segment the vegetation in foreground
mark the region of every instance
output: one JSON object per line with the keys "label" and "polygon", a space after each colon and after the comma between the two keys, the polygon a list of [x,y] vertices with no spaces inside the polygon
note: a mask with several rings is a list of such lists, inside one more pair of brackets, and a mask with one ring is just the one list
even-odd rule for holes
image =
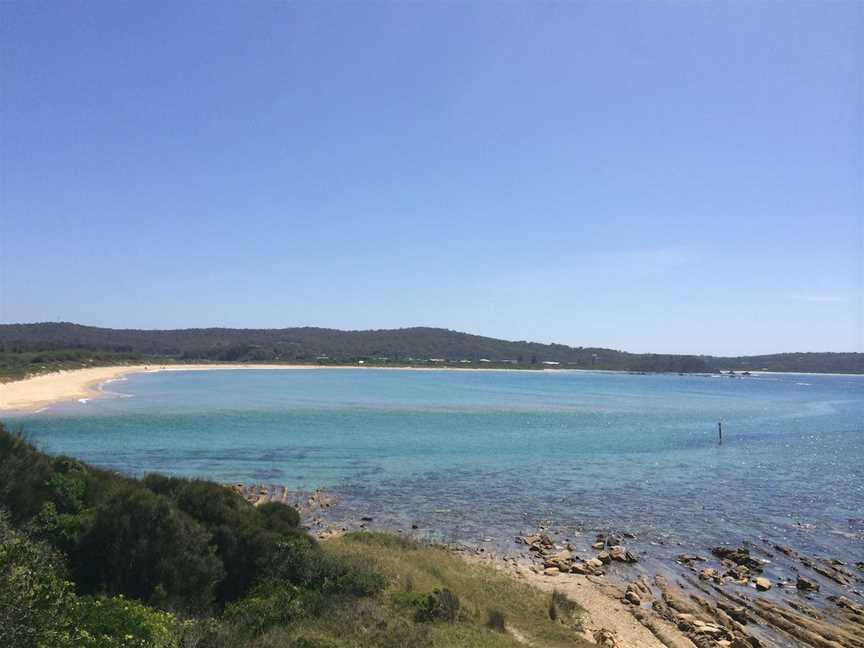
{"label": "vegetation in foreground", "polygon": [[444,550],[384,534],[353,534],[321,544],[301,530],[297,510],[274,502],[255,508],[241,497],[216,483],[149,475],[140,481],[99,469],[69,457],[47,455],[0,426],[0,648],[233,648],[237,647],[312,648],[460,646],[486,648],[521,645],[517,638],[529,638],[536,646],[589,646],[576,635],[579,610],[486,568],[470,567]]}

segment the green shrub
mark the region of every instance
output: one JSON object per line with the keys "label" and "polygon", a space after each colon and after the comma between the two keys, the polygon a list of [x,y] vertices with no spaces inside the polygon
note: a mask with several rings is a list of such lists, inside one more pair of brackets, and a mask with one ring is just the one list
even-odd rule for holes
{"label": "green shrub", "polygon": [[176,508],[167,498],[142,489],[127,489],[97,509],[93,525],[72,557],[75,569],[76,581],[83,592],[92,593],[103,591],[189,610],[206,610],[213,599],[215,588],[224,575],[223,567],[210,543],[210,535],[196,521]]}
{"label": "green shrub", "polygon": [[360,597],[376,593],[387,587],[386,579],[369,565],[348,557],[336,557],[321,550],[319,546],[310,539],[296,538],[278,543],[276,551],[272,555],[266,571],[273,579],[281,579],[304,588],[315,590],[328,594],[341,594]]}
{"label": "green shrub", "polygon": [[264,518],[264,525],[269,529],[277,532],[288,533],[295,531],[300,526],[300,516],[298,511],[294,508],[278,502],[269,502],[257,507],[258,514]]}
{"label": "green shrub", "polygon": [[193,518],[209,532],[225,571],[225,577],[216,589],[216,601],[223,603],[239,599],[259,580],[271,576],[264,567],[270,563],[279,543],[290,538],[304,538],[308,537],[299,527],[299,515],[294,509],[278,503],[268,504],[256,509],[238,494],[216,483],[200,480],[168,477],[156,474],[145,476],[144,484],[148,489],[170,499],[184,512]]}
{"label": "green shrub", "polygon": [[351,542],[362,543],[403,550],[409,550],[418,548],[419,546],[415,541],[409,538],[385,533],[362,531],[357,531],[344,534],[344,539]]}
{"label": "green shrub", "polygon": [[20,648],[58,645],[67,635],[70,627],[69,612],[76,602],[72,584],[64,578],[64,570],[59,558],[46,546],[11,528],[4,512],[0,516],[0,630],[4,645]]}
{"label": "green shrub", "polygon": [[459,599],[453,592],[446,588],[432,590],[434,591],[426,595],[425,599],[416,610],[415,615],[415,620],[419,622],[433,622],[437,621],[454,622],[459,618],[460,604]]}
{"label": "green shrub", "polygon": [[81,511],[84,505],[85,483],[83,479],[76,476],[57,472],[53,474],[48,482],[48,487],[51,492],[51,500],[60,513],[77,513]]}
{"label": "green shrub", "polygon": [[223,619],[240,629],[247,635],[256,636],[274,626],[282,626],[302,617],[318,607],[318,601],[311,600],[304,591],[297,587],[289,584],[271,582],[257,587],[246,597],[236,602],[227,605],[223,614]]}
{"label": "green shrub", "polygon": [[79,600],[75,614],[76,629],[74,643],[77,648],[175,648],[179,646],[179,623],[173,615],[167,612],[152,609],[139,602],[120,597],[106,598],[98,598],[84,597]]}
{"label": "green shrub", "polygon": [[419,592],[406,592],[394,592],[391,596],[391,601],[396,608],[416,610],[423,608],[426,604],[427,594]]}

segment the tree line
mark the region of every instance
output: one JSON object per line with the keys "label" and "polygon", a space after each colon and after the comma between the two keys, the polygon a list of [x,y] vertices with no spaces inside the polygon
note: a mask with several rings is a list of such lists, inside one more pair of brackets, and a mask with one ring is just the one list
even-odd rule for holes
{"label": "tree line", "polygon": [[720,369],[852,373],[864,373],[864,353],[790,353],[746,357],[714,357],[705,355],[637,354],[613,349],[503,340],[443,329],[422,327],[386,330],[348,331],[309,327],[274,329],[229,329],[225,328],[158,330],[109,329],[68,323],[0,324],[0,353],[9,357],[27,354],[74,352],[107,353],[145,358],[163,358],[180,361],[342,363],[356,362],[413,364],[435,360],[453,363],[504,364],[526,368],[550,367],[636,371],[708,372]]}

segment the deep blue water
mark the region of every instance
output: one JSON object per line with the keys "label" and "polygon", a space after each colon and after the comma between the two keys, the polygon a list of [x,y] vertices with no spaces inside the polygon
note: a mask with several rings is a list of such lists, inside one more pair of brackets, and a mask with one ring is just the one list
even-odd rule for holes
{"label": "deep blue water", "polygon": [[[382,525],[406,527],[412,523],[453,540],[504,539],[546,518],[571,533],[607,528],[633,530],[645,541],[699,547],[730,540],[765,537],[814,551],[850,557],[864,554],[864,377],[775,375],[741,378],[565,372],[404,371],[326,369],[162,372],[136,375],[105,385],[109,397],[54,406],[38,414],[5,418],[46,450],[70,454],[135,476],[152,470],[232,482],[281,483],[293,489],[329,488],[342,494],[347,508],[371,512]],[[717,422],[723,420],[724,444],[717,446]]]}

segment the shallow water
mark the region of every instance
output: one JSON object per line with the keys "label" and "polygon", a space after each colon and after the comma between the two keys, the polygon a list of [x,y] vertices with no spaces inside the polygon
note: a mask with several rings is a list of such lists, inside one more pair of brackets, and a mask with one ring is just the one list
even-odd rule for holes
{"label": "shallow water", "polygon": [[[14,427],[20,426],[41,447],[135,475],[153,471],[231,481],[284,484],[293,489],[329,488],[343,495],[342,513],[371,513],[379,526],[407,528],[412,523],[444,539],[473,543],[489,539],[500,547],[542,520],[551,520],[570,535],[601,529],[628,530],[672,553],[760,536],[816,553],[861,560],[864,544],[864,377],[775,375],[740,378],[571,372],[473,372],[330,369],[161,372],[135,375],[104,385],[109,397],[54,406],[38,414],[5,418]],[[723,420],[723,445],[717,443],[717,422]]]}

